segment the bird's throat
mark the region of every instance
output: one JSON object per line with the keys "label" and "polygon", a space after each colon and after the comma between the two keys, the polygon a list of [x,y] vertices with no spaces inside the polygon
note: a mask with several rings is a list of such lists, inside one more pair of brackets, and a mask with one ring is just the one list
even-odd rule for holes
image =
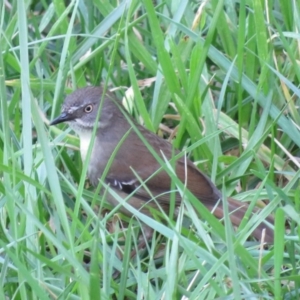
{"label": "bird's throat", "polygon": [[80,150],[82,161],[84,162],[86,158],[88,152],[89,146],[91,142],[92,134],[92,132],[81,132],[80,137]]}

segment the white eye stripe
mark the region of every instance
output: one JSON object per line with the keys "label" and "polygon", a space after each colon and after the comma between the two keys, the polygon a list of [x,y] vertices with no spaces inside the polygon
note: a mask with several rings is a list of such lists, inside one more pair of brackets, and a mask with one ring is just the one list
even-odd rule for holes
{"label": "white eye stripe", "polygon": [[72,106],[66,111],[70,114],[72,114],[77,110],[79,110],[77,109],[83,106],[81,105],[79,106]]}

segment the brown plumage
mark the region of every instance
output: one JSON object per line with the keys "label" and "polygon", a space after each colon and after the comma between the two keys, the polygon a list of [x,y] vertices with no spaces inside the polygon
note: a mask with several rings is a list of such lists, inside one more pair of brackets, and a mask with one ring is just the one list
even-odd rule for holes
{"label": "brown plumage", "polygon": [[[127,202],[137,209],[141,209],[145,213],[150,214],[145,205],[155,206],[155,201],[148,201],[153,197],[167,213],[169,208],[171,179],[167,172],[162,170],[154,176],[152,176],[161,166],[132,127],[131,121],[149,144],[162,159],[171,159],[174,154],[171,144],[136,123],[129,116],[125,117],[124,112],[111,93],[107,93],[104,99],[93,149],[90,159],[88,170],[88,178],[94,186],[98,185],[99,180],[114,149],[119,146],[118,150],[105,179],[115,190],[126,194],[135,190],[134,196]],[[61,116],[52,121],[51,125],[66,122],[78,133],[81,143],[81,154],[84,161],[103,91],[101,87],[87,87],[77,90],[66,98],[63,105]],[[197,198],[210,210],[214,209],[213,214],[219,218],[224,217],[220,192],[208,177],[204,174],[188,159],[181,157],[176,162],[176,175]],[[248,207],[247,203],[241,203],[228,197],[228,205],[231,221],[235,226],[239,225]],[[259,240],[263,229],[266,229],[265,241],[271,243],[273,239],[273,231],[262,222],[253,232],[253,236]],[[175,206],[179,206],[182,200],[180,194],[176,192],[175,201]],[[140,187],[140,182],[133,172],[138,174],[139,178],[146,182],[147,189]],[[119,203],[110,196],[107,200],[114,205]],[[118,145],[124,135],[128,135],[122,144]],[[273,225],[273,219],[270,215],[267,221]],[[130,214],[127,210],[122,209],[125,213]],[[152,192],[150,196],[147,188]]]}

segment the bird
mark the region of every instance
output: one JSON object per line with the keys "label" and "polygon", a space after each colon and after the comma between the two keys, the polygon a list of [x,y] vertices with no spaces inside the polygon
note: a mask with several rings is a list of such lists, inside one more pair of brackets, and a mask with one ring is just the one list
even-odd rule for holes
{"label": "bird", "polygon": [[[155,134],[136,122],[124,109],[113,93],[104,90],[102,86],[88,86],[76,90],[67,96],[63,102],[61,114],[50,122],[50,126],[65,122],[79,135],[81,157],[84,163],[92,139],[94,126],[96,126],[96,132],[87,172],[87,176],[92,185],[97,187],[109,160],[115,150],[113,160],[105,176],[105,182],[120,195],[124,198],[130,194],[133,194],[128,201],[130,205],[146,214],[151,216],[151,210],[158,205],[168,214],[170,206],[170,192],[172,184],[172,180],[168,173],[163,169],[155,156],[149,149],[149,145],[162,160],[170,160],[174,155],[173,147],[171,143]],[[222,204],[222,194],[209,177],[202,172],[197,167],[189,158],[182,156],[176,160],[174,166],[177,177],[195,197],[205,205],[217,218],[221,219],[225,216]],[[248,204],[228,197],[228,208],[230,220],[234,226],[238,227],[248,208]],[[260,223],[252,233],[253,237],[260,241],[264,229],[265,231],[264,243],[272,243],[274,238],[273,230],[264,223]],[[176,191],[175,196],[175,209],[181,205],[183,197]],[[119,205],[119,201],[110,195],[107,200],[114,206]],[[275,222],[271,215],[265,220],[272,226]],[[121,211],[130,216],[130,212],[121,206]],[[97,119],[100,104],[101,108],[100,114]],[[180,153],[175,150],[175,155]],[[141,186],[141,181],[146,183]],[[143,139],[147,142],[147,146]]]}

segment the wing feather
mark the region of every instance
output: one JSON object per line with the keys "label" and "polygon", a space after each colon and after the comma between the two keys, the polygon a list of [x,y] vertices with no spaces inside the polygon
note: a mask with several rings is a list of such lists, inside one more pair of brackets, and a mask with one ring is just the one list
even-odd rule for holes
{"label": "wing feather", "polygon": [[[135,196],[147,201],[152,197],[156,197],[162,203],[167,204],[170,200],[171,177],[163,169],[154,175],[152,175],[160,169],[160,165],[145,145],[133,131],[127,138],[121,146],[113,162],[106,179],[110,183],[115,181],[121,184],[123,191],[131,192],[135,190]],[[199,199],[210,207],[214,206],[221,196],[220,193],[208,177],[198,170],[190,160],[181,158],[175,163],[176,169],[176,175],[182,182],[187,184],[187,188]],[[172,151],[171,144],[152,133],[142,127],[138,127],[142,134],[162,159],[171,159],[173,154],[178,154],[178,151]],[[175,200],[178,205],[181,201],[181,196],[177,191]],[[146,188],[141,187],[141,181],[146,183],[147,188],[151,191],[150,195]],[[127,162],[131,162],[130,166]]]}

